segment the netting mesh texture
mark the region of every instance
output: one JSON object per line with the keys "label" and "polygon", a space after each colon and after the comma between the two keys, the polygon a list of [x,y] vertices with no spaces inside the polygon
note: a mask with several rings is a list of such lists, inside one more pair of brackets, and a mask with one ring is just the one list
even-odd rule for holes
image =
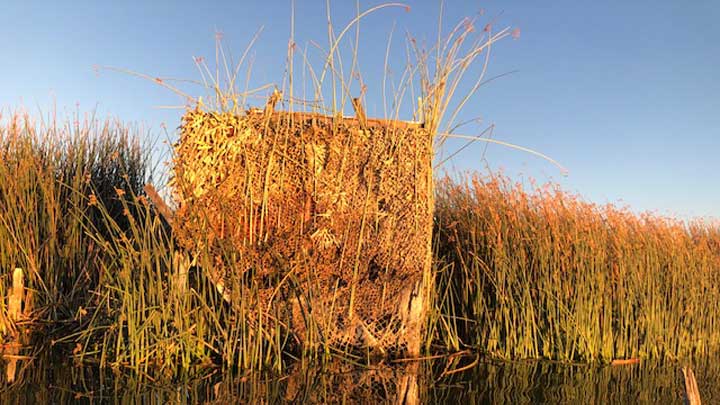
{"label": "netting mesh texture", "polygon": [[240,116],[229,113],[207,112],[196,109],[184,114],[180,140],[175,146],[173,185],[177,206],[175,232],[184,248],[213,258],[208,274],[228,300],[251,300],[259,308],[274,308],[302,341],[312,331],[331,343],[389,348],[403,344],[404,322],[400,307],[429,267],[432,224],[432,139],[422,126],[406,122],[336,118],[309,113],[249,112]]}

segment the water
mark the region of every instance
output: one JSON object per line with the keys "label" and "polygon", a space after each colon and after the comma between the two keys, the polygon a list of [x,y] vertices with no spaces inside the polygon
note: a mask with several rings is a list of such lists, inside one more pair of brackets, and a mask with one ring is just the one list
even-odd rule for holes
{"label": "water", "polygon": [[[12,384],[4,383],[0,389],[0,403],[218,403],[372,403],[529,404],[542,403],[615,404],[652,403],[670,404],[683,402],[684,382],[680,365],[643,363],[638,365],[607,367],[561,364],[537,361],[508,363],[467,358],[455,358],[408,364],[377,365],[372,367],[358,367],[338,361],[321,367],[293,367],[281,375],[221,375],[217,373],[196,380],[156,382],[146,379],[140,380],[118,370],[101,372],[95,367],[76,367],[55,361],[42,368],[37,361],[19,368],[17,381]],[[720,373],[716,361],[693,365],[703,403],[720,403]]]}

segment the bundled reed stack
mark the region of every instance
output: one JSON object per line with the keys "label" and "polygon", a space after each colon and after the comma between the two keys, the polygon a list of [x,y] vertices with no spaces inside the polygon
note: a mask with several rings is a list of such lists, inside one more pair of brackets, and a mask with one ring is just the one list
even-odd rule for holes
{"label": "bundled reed stack", "polygon": [[247,321],[283,324],[305,345],[324,344],[340,347],[374,347],[384,352],[419,353],[426,310],[423,276],[428,276],[432,260],[431,245],[433,205],[433,137],[418,123],[368,119],[356,101],[356,118],[275,111],[276,93],[264,110],[251,110],[244,113],[189,111],[183,117],[181,137],[175,147],[173,187],[177,201],[174,231],[183,247],[197,255],[201,264],[224,297],[233,304],[256,309],[257,319]]}
{"label": "bundled reed stack", "polygon": [[[181,138],[175,147],[173,187],[177,205],[174,232],[183,246],[194,254],[227,301],[257,312],[250,324],[287,326],[307,348],[319,344],[355,347],[371,346],[386,351],[419,354],[434,286],[431,270],[434,199],[432,162],[435,152],[458,126],[459,113],[484,81],[492,44],[507,36],[518,37],[519,30],[493,30],[492,23],[476,31],[474,18],[460,21],[429,51],[422,49],[413,38],[407,42],[415,61],[408,65],[407,76],[393,91],[393,109],[387,116],[398,117],[408,112],[406,94],[412,94],[411,116],[423,123],[367,119],[359,100],[353,100],[356,116],[348,119],[341,114],[353,81],[342,75],[340,44],[342,37],[364,16],[381,8],[405,6],[390,2],[360,13],[336,36],[331,33],[328,54],[314,82],[316,99],[309,104],[332,111],[332,116],[303,112],[275,112],[280,93],[271,96],[264,110],[242,111],[246,94],[235,90],[236,77],[228,73],[229,90],[221,91],[217,79],[212,79],[218,111],[190,110],[183,117]],[[296,102],[292,94],[293,46],[288,49],[289,106]],[[467,72],[477,73],[456,101],[454,96]],[[321,96],[332,82],[332,106],[325,106]],[[473,64],[480,58],[483,65]]]}

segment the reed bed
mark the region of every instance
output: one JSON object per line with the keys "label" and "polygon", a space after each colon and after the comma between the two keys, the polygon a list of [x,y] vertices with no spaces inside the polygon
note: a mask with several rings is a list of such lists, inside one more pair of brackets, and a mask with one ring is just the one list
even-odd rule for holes
{"label": "reed bed", "polygon": [[[194,59],[208,97],[196,99],[160,78],[152,80],[182,96],[189,105],[183,117],[179,140],[175,143],[171,184],[178,217],[172,231],[184,249],[204,263],[201,267],[230,304],[241,301],[258,312],[247,322],[292,331],[291,339],[310,350],[338,351],[345,355],[367,350],[418,355],[425,339],[429,296],[433,291],[432,265],[433,156],[460,126],[460,111],[485,81],[490,52],[495,42],[518,34],[508,28],[495,30],[491,22],[477,30],[478,19],[467,18],[443,31],[441,6],[436,44],[426,47],[410,36],[406,37],[405,61],[398,79],[391,77],[387,53],[382,85],[383,109],[383,119],[367,118],[363,107],[368,86],[357,66],[360,20],[382,9],[410,9],[403,3],[384,3],[360,12],[341,29],[334,27],[328,2],[328,49],[312,44],[319,52],[300,52],[294,42],[294,20],[287,52],[287,76],[264,101],[264,109],[247,108],[246,100],[258,90],[240,89],[238,75],[248,49],[235,67],[217,38],[214,70],[203,57]],[[302,57],[303,83],[296,81],[295,58]],[[233,283],[249,286],[254,292],[246,295],[244,287]],[[346,116],[351,105],[356,117]],[[124,71],[148,79],[146,75]]]}
{"label": "reed bed", "polygon": [[[152,180],[149,156],[132,129],[115,122],[102,122],[90,117],[64,124],[53,117],[45,122],[34,121],[26,114],[14,114],[3,119],[0,129],[0,232],[0,341],[8,363],[7,382],[32,371],[27,362],[39,361],[41,352],[50,352],[70,357],[78,364],[92,364],[152,380],[158,378],[189,378],[221,367],[225,370],[282,369],[282,362],[293,356],[281,329],[246,322],[254,288],[244,288],[244,299],[233,306],[227,304],[200,268],[211,269],[214,264],[194,260],[178,248],[170,227],[144,194],[144,185]],[[18,306],[12,292],[14,279],[24,277],[25,293]]]}
{"label": "reed bed", "polygon": [[[3,343],[21,341],[20,362],[29,361],[43,348],[69,356],[78,364],[93,364],[149,380],[191,378],[219,371],[273,370],[280,373],[297,360],[302,364],[339,357],[347,361],[367,364],[371,359],[321,344],[316,351],[302,351],[283,322],[252,322],[261,293],[258,283],[240,277],[243,299],[227,302],[211,280],[213,262],[191,257],[177,244],[171,227],[144,195],[142,185],[151,177],[145,154],[130,130],[117,124],[92,122],[75,125],[37,126],[28,116],[12,115],[2,127],[0,170],[5,180],[0,185],[0,262],[2,266],[0,294],[7,298],[16,268],[25,269],[26,297],[20,315],[9,316],[8,300],[0,300]],[[467,184],[443,180],[437,182],[432,305],[424,351],[455,351],[471,347],[492,356],[509,359],[542,358],[567,361],[600,362],[632,358],[671,360],[707,357],[718,350],[720,230],[700,222],[689,223],[647,214],[639,215],[611,206],[595,206],[550,186],[527,191],[503,177],[473,177]],[[30,372],[28,367],[18,367],[19,375]],[[267,316],[283,319],[279,312]]]}
{"label": "reed bed", "polygon": [[[246,289],[245,300],[232,307],[227,304],[207,277],[177,245],[168,225],[142,195],[126,195],[121,200],[128,211],[134,211],[126,228],[111,219],[99,225],[88,226],[87,231],[98,245],[104,246],[104,260],[98,265],[103,276],[95,294],[95,311],[89,324],[77,333],[61,340],[73,339],[78,349],[76,358],[81,361],[97,362],[101,366],[151,378],[190,378],[220,367],[226,370],[279,369],[283,358],[284,339],[279,330],[247,322],[248,303],[253,301],[251,288]],[[205,268],[211,268],[211,263],[200,263]]]}
{"label": "reed bed", "polygon": [[[96,304],[96,294],[105,276],[102,264],[108,257],[104,248],[87,230],[93,224],[100,225],[110,220],[125,230],[134,214],[117,196],[137,194],[148,179],[147,158],[132,129],[116,122],[96,120],[93,116],[75,116],[66,122],[58,121],[54,115],[42,120],[33,120],[28,114],[19,112],[0,117],[0,239],[0,327],[0,338],[5,356],[11,359],[22,358],[60,342],[60,338],[88,325],[89,313]],[[20,294],[21,302],[16,299],[5,300],[14,279],[24,279],[24,294]],[[14,359],[6,372],[9,381],[14,378]],[[108,229],[98,228],[103,235]]]}
{"label": "reed bed", "polygon": [[[353,314],[358,294],[327,284],[322,291],[333,300],[321,310],[303,311],[304,342],[293,332],[287,311],[263,303],[314,292],[301,288],[296,275],[276,264],[256,268],[265,278],[237,268],[229,270],[222,263],[240,263],[246,246],[273,257],[262,257],[262,265],[294,256],[297,264],[309,257],[301,249],[317,249],[311,237],[296,244],[296,252],[262,252],[252,234],[237,244],[211,242],[210,227],[198,226],[180,238],[176,227],[149,202],[143,186],[152,180],[149,157],[132,130],[118,123],[76,118],[64,125],[53,118],[39,125],[26,115],[13,114],[0,125],[0,293],[0,334],[3,343],[21,342],[20,361],[31,361],[37,349],[57,349],[80,364],[92,363],[150,381],[188,379],[217,371],[284,371],[294,359],[301,364],[338,357],[351,362],[369,364],[371,354],[332,344],[319,326],[331,318],[336,296],[347,298],[347,313]],[[484,81],[491,45],[515,31],[474,28],[475,20],[463,20],[427,51],[408,39],[409,63],[391,94],[385,120],[396,123],[404,118],[423,130],[422,168],[407,167],[424,175],[422,247],[413,251],[397,249],[397,228],[370,238],[361,230],[343,237],[360,239],[372,250],[422,261],[402,274],[411,274],[423,307],[414,318],[424,322],[420,340],[424,351],[456,351],[470,347],[506,359],[533,358],[596,362],[633,358],[680,359],[715,354],[720,343],[720,279],[720,230],[699,222],[691,224],[651,215],[638,215],[610,206],[595,206],[551,187],[527,191],[501,177],[475,177],[467,185],[444,180],[433,186],[431,154],[453,136],[461,109]],[[187,116],[223,115],[231,120],[255,114],[253,136],[304,134],[293,129],[292,112],[321,115],[327,124],[309,126],[314,132],[336,131],[341,122],[353,122],[344,132],[370,137],[362,105],[364,84],[354,62],[343,74],[340,41],[369,12],[399,4],[389,3],[361,13],[337,34],[329,26],[329,48],[314,71],[305,54],[303,68],[311,75],[311,100],[297,100],[292,74],[295,45],[288,47],[288,76],[282,90],[272,94],[265,112],[245,109],[250,92],[237,90],[237,68],[231,70],[220,47],[215,72],[197,60],[206,87],[213,91],[207,106],[195,98]],[[344,177],[332,175],[317,182],[321,165],[315,138],[289,144],[298,149],[282,158],[307,159],[304,188],[280,189],[272,203],[286,209],[288,192],[305,198],[308,218],[294,217],[285,224],[295,234],[309,223],[331,229],[328,210],[319,210],[315,198],[328,191],[321,186]],[[252,214],[267,215],[270,163],[255,182],[263,187],[250,197]],[[7,307],[6,301],[15,269],[22,269],[27,289],[21,309]],[[357,302],[357,312],[370,312],[385,303],[395,305],[399,296],[370,292],[376,302]],[[190,161],[209,161],[210,190],[218,190],[221,175],[217,161],[197,152]],[[241,212],[229,197],[210,207],[231,219]],[[374,170],[357,163],[363,182],[400,169]],[[289,124],[268,132],[276,102]],[[428,271],[429,234],[434,205],[434,270]],[[371,273],[369,267],[357,271],[363,251],[356,245],[352,280]],[[472,62],[480,62],[466,94],[454,93],[466,83]],[[412,197],[411,175],[398,179]],[[221,90],[220,67],[227,72],[228,89]],[[343,117],[349,103],[355,107],[356,119]],[[364,197],[375,206],[400,204]],[[280,215],[260,224],[279,227]],[[380,210],[367,227],[383,223]],[[349,341],[372,341],[351,334]],[[309,262],[312,270],[328,262]],[[238,174],[252,165],[245,165],[230,173]],[[194,217],[200,224],[212,216]],[[389,276],[387,282],[408,283]],[[336,207],[334,198],[324,205]],[[303,204],[295,212],[306,214]]]}
{"label": "reed bed", "polygon": [[[134,142],[129,129],[112,122],[99,122],[89,117],[82,120],[78,117],[64,125],[52,117],[47,123],[33,121],[27,114],[18,113],[0,117],[0,244],[1,295],[5,296],[14,269],[19,268],[25,276],[26,295],[22,310],[24,320],[64,321],[74,317],[78,308],[85,305],[88,294],[87,287],[96,285],[101,275],[96,266],[96,260],[101,254],[99,247],[84,230],[86,222],[98,221],[100,217],[94,206],[103,206],[105,216],[123,224],[127,222],[122,206],[116,199],[117,193],[132,193],[140,190],[146,178],[146,169],[143,152],[139,144]],[[12,323],[7,322],[3,305],[1,326],[4,335],[17,332]]]}
{"label": "reed bed", "polygon": [[437,308],[442,315],[436,321],[437,336],[450,348],[473,346],[486,353],[508,359],[543,358],[567,361],[600,362],[632,358],[671,360],[708,356],[717,353],[720,344],[720,229],[702,222],[687,222],[651,214],[638,214],[610,205],[600,206],[586,202],[551,185],[528,190],[500,175],[485,176],[475,175],[466,183],[458,183],[446,178],[437,187],[436,214],[437,256],[446,263],[437,273],[438,296]]}

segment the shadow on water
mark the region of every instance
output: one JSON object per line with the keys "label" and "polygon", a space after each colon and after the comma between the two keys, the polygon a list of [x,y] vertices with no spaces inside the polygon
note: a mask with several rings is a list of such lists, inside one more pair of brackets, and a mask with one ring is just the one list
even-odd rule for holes
{"label": "shadow on water", "polygon": [[[684,396],[684,383],[680,364],[661,365],[649,363],[617,367],[560,364],[540,361],[510,362],[481,361],[473,367],[458,373],[464,364],[472,364],[474,358],[455,358],[451,363],[446,360],[398,365],[381,365],[360,368],[340,361],[315,367],[293,367],[282,375],[257,374],[241,376],[214,374],[192,381],[156,382],[135,379],[122,373],[102,372],[96,367],[77,367],[57,361],[42,363],[36,360],[22,370],[13,384],[4,383],[0,388],[0,402],[5,403],[252,403],[381,403],[407,404],[428,403],[488,403],[492,404],[555,403],[682,403]],[[720,403],[720,384],[716,381],[720,371],[716,361],[693,365],[701,396],[705,403]]]}

